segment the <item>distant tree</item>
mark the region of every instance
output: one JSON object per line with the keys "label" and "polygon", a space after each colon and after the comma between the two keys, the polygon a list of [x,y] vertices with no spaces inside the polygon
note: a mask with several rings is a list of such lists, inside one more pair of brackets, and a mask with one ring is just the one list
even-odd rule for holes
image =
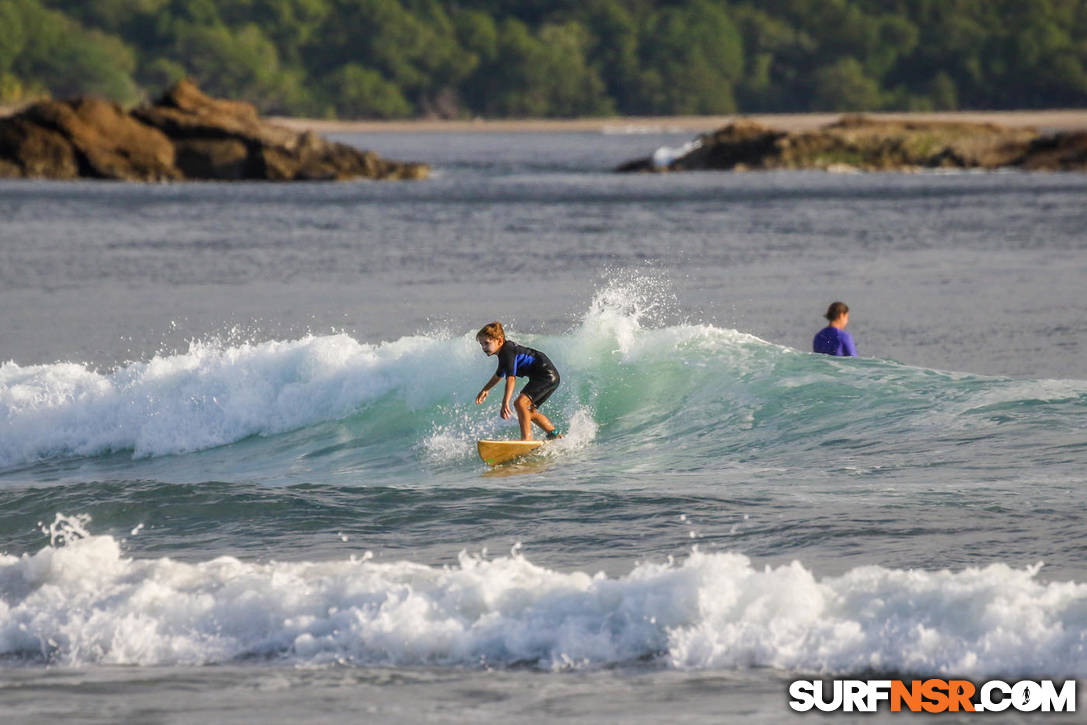
{"label": "distant tree", "polygon": [[932,79],[929,85],[929,95],[933,108],[940,110],[954,110],[958,108],[957,90],[954,81],[949,74],[940,71]]}
{"label": "distant tree", "polygon": [[[1020,9],[1017,13],[1017,31],[1002,38],[990,67],[994,67],[996,60],[1015,59],[997,67],[1005,83],[1005,89],[1010,90],[1029,107],[1041,107],[1047,105],[1078,105],[1087,100],[1087,80],[1084,73],[1084,62],[1087,58],[1087,44],[1075,43],[1051,3],[1041,3],[1047,12],[1027,13]],[[1087,14],[1086,7],[1080,13]]]}
{"label": "distant tree", "polygon": [[539,115],[546,105],[542,89],[533,87],[533,72],[538,69],[537,58],[541,52],[536,41],[525,24],[515,19],[507,19],[497,27],[496,42],[491,59],[462,84],[463,91],[470,105],[479,112],[489,115]]}
{"label": "distant tree", "polygon": [[240,27],[251,23],[259,26],[265,34],[276,46],[281,62],[300,67],[304,64],[304,52],[307,47],[324,42],[320,31],[329,21],[332,9],[327,0],[219,0],[219,11],[224,23],[231,27]]}
{"label": "distant tree", "polygon": [[18,3],[9,0],[0,0],[0,72],[8,72],[11,68],[14,61],[23,50],[26,40],[22,19],[22,13]]}
{"label": "distant tree", "polygon": [[813,102],[816,110],[839,111],[856,111],[875,110],[881,107],[880,87],[875,80],[866,76],[860,62],[852,58],[844,58],[830,65],[816,70],[813,76]]}
{"label": "distant tree", "polygon": [[874,19],[869,27],[871,35],[864,50],[864,59],[863,64],[867,76],[877,79],[882,78],[915,49],[919,41],[919,28],[906,18],[891,16],[881,16]]}
{"label": "distant tree", "polygon": [[642,73],[639,105],[642,112],[660,114],[728,113],[737,110],[733,88],[743,74],[743,49],[741,35],[723,8],[706,0],[691,0],[682,6],[666,6],[651,14],[644,28],[641,46]]}
{"label": "distant tree", "polygon": [[526,25],[516,20],[507,20],[500,27],[498,49],[495,60],[476,77],[477,83],[468,85],[468,96],[482,105],[485,114],[504,116],[564,116],[608,114],[615,111],[605,91],[604,83],[595,70],[589,67],[586,58],[589,36],[584,27],[575,22],[543,25],[535,36]]}
{"label": "distant tree", "polygon": [[636,112],[639,102],[640,65],[639,52],[639,29],[638,18],[629,3],[616,0],[587,0],[580,6],[576,16],[581,19],[588,33],[586,52],[588,64],[604,83],[604,91],[620,112]]}
{"label": "distant tree", "polygon": [[745,50],[745,73],[737,89],[738,103],[746,110],[785,111],[809,106],[811,91],[807,80],[812,57],[817,44],[814,38],[790,24],[783,18],[772,16],[755,7],[744,4],[735,9],[736,22],[742,36]]}
{"label": "distant tree", "polygon": [[597,71],[588,65],[587,54],[590,38],[586,29],[579,23],[571,21],[563,24],[546,24],[539,30],[539,40],[545,51],[540,81],[548,90],[548,104],[547,115],[567,117],[582,115],[604,115],[614,113],[614,106]]}
{"label": "distant tree", "polygon": [[171,0],[169,8],[171,15],[190,24],[200,26],[220,26],[224,24],[219,11],[219,2],[215,0]]}
{"label": "distant tree", "polygon": [[334,105],[338,116],[352,118],[397,118],[406,117],[412,114],[414,108],[403,96],[397,86],[384,79],[378,72],[353,63],[349,63],[332,73],[326,82],[325,92]]}
{"label": "distant tree", "polygon": [[190,74],[182,64],[164,57],[158,57],[140,67],[137,72],[137,78],[141,84],[147,91],[148,95],[156,95],[173,85],[178,81],[190,75]]}
{"label": "distant tree", "polygon": [[[893,0],[766,0],[757,6],[759,12],[768,15],[775,22],[785,22],[798,29],[806,41],[802,53],[785,51],[783,60],[791,77],[778,73],[786,81],[776,88],[787,87],[794,107],[824,110],[841,102],[826,94],[827,84],[839,84],[839,93],[852,86],[852,102],[903,107],[912,103],[924,79],[931,77],[933,73],[894,75],[918,45],[922,33],[909,13],[897,9]],[[916,8],[924,5],[925,0],[903,0],[904,4]],[[941,0],[947,4],[956,0]]]}
{"label": "distant tree", "polygon": [[134,29],[133,20],[157,15],[168,12],[172,0],[52,0],[47,4],[62,11],[71,18],[88,27],[92,27],[111,34],[125,35]]}
{"label": "distant tree", "polygon": [[[109,97],[127,103],[136,101],[140,94],[131,74],[135,66],[134,52],[120,39],[95,30],[88,30],[62,13],[42,7],[38,0],[13,0],[4,4],[3,17],[8,28],[8,41],[0,34],[0,43],[10,43],[8,67],[10,74],[20,81],[18,86],[46,88],[57,96],[91,94]],[[10,49],[17,49],[12,57]],[[0,57],[6,54],[0,49]]]}
{"label": "distant tree", "polygon": [[452,17],[457,39],[462,47],[474,56],[475,64],[485,64],[493,62],[498,52],[498,29],[494,20],[491,16],[483,12],[474,10],[455,10]]}
{"label": "distant tree", "polygon": [[460,47],[453,21],[435,0],[416,0],[413,13],[396,0],[333,0],[332,10],[320,33],[322,42],[311,44],[308,55],[312,70],[318,77],[350,63],[373,69],[390,82],[398,86],[406,99],[418,105],[456,85],[475,70],[479,58]]}
{"label": "distant tree", "polygon": [[204,26],[181,24],[178,29],[172,60],[187,70],[202,88],[213,95],[226,96],[239,96],[254,103],[264,112],[286,112],[301,105],[313,105],[303,87],[301,73],[291,69],[284,70],[280,66],[276,48],[256,25],[247,25],[234,31],[222,25]]}

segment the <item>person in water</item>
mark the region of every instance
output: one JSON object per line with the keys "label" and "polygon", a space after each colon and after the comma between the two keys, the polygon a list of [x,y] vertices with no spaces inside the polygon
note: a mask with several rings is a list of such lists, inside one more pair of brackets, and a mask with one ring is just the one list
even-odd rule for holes
{"label": "person in water", "polygon": [[830,324],[815,335],[813,342],[813,352],[837,356],[857,356],[857,351],[851,335],[844,330],[849,320],[849,308],[844,302],[836,301],[829,306],[825,316]]}
{"label": "person in water", "polygon": [[495,373],[480,391],[476,399],[476,404],[483,404],[490,390],[504,377],[506,381],[501,413],[502,419],[511,419],[510,403],[514,390],[516,377],[528,377],[529,381],[523,388],[513,404],[520,426],[522,440],[532,440],[532,422],[546,432],[549,440],[561,437],[552,422],[537,409],[552,395],[560,383],[559,374],[549,358],[540,351],[519,345],[506,339],[501,323],[493,322],[483,327],[477,334],[476,338],[485,354],[498,357],[498,366]]}

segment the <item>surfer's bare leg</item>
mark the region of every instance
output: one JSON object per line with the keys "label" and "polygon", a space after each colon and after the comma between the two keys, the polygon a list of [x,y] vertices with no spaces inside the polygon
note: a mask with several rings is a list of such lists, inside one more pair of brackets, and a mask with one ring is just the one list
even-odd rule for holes
{"label": "surfer's bare leg", "polygon": [[517,397],[514,404],[520,426],[522,440],[533,440],[531,427],[534,417],[532,402],[527,396],[522,394]]}
{"label": "surfer's bare leg", "polygon": [[[517,409],[517,422],[521,424],[521,434],[522,440],[533,440],[533,435],[532,424],[534,423],[540,427],[544,433],[551,433],[554,428],[554,424],[549,421],[547,415],[543,415],[536,407],[528,396],[518,396],[512,406]],[[524,404],[525,411],[525,415],[521,416],[521,408]],[[528,437],[525,439],[525,428],[528,427]],[[528,424],[524,423],[527,417]]]}
{"label": "surfer's bare leg", "polygon": [[544,431],[549,434],[555,431],[555,426],[546,416],[539,412],[528,396],[522,394],[514,401],[514,407],[517,412],[519,422],[521,429],[522,440],[533,440],[531,427],[534,422]]}
{"label": "surfer's bare leg", "polygon": [[548,433],[552,432],[556,428],[549,419],[537,410],[532,410],[532,421],[540,427],[544,431]]}

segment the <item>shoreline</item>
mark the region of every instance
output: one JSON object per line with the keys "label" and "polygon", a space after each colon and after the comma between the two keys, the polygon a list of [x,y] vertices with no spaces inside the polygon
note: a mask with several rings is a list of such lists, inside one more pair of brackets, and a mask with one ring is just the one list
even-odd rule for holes
{"label": "shoreline", "polygon": [[[849,113],[798,113],[794,114],[740,114],[705,116],[615,117],[564,119],[507,119],[441,120],[429,119],[378,121],[374,120],[328,120],[275,116],[266,117],[269,121],[296,131],[311,130],[320,134],[339,133],[590,133],[616,134],[701,133],[712,131],[738,120],[750,120],[765,126],[791,132],[811,131],[831,123]],[[990,123],[1013,128],[1033,127],[1042,132],[1087,130],[1087,109],[1051,109],[1047,110],[924,112],[883,112],[863,113],[865,117],[877,120],[927,121]]]}
{"label": "shoreline", "polygon": [[[701,133],[712,131],[738,120],[752,121],[764,126],[794,133],[813,130],[833,122],[852,112],[812,112],[808,113],[740,114],[701,116],[613,117],[563,119],[541,119],[537,118],[448,120],[430,119],[368,120],[331,120],[284,116],[265,116],[265,120],[298,132],[311,130],[321,134],[334,133],[594,133],[614,134]],[[877,120],[895,120],[991,123],[1012,128],[1034,127],[1041,132],[1076,131],[1087,130],[1087,108],[1028,110],[918,112],[861,112],[864,116]],[[26,106],[0,106],[0,119],[16,114]]]}

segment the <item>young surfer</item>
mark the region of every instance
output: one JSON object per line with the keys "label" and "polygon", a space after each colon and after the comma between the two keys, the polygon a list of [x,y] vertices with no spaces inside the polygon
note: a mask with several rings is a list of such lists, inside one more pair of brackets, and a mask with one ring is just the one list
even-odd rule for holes
{"label": "young surfer", "polygon": [[475,336],[486,356],[498,355],[498,366],[495,373],[480,391],[476,399],[476,404],[482,404],[490,391],[504,376],[506,381],[501,413],[503,419],[511,418],[510,402],[513,395],[516,376],[528,377],[529,381],[520,392],[513,404],[520,426],[522,440],[532,440],[532,422],[536,424],[546,432],[548,440],[561,437],[550,420],[537,410],[557,388],[560,382],[559,374],[549,358],[540,351],[525,347],[506,339],[501,322],[492,322],[481,329]]}
{"label": "young surfer", "polygon": [[813,342],[813,352],[838,356],[857,356],[857,351],[851,335],[844,330],[849,320],[849,308],[844,302],[836,301],[829,306],[825,316],[830,324],[815,335]]}

